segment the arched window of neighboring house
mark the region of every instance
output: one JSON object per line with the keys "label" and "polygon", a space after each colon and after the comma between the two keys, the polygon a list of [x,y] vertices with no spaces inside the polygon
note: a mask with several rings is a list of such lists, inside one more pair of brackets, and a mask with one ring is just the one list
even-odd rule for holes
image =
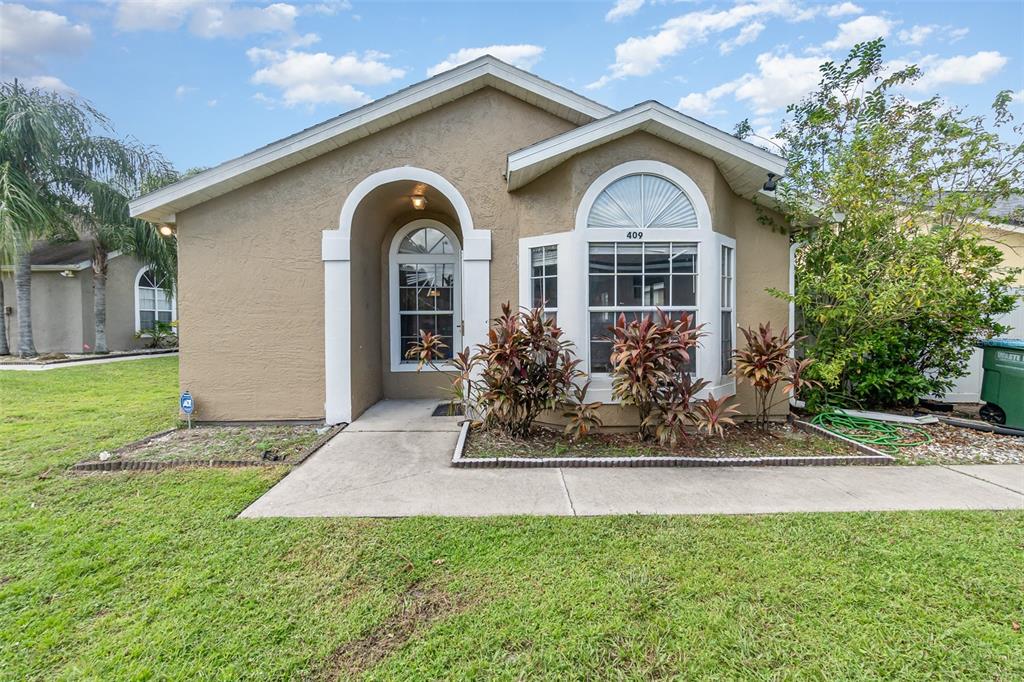
{"label": "arched window of neighboring house", "polygon": [[176,317],[176,302],[174,296],[161,287],[162,282],[151,269],[143,268],[137,273],[135,288],[135,327],[137,332],[143,332],[154,329],[157,322],[168,323]]}
{"label": "arched window of neighboring house", "polygon": [[444,357],[449,360],[456,349],[460,349],[461,335],[460,245],[453,232],[446,226],[436,220],[422,219],[408,224],[397,232],[392,242],[390,257],[391,361],[393,371],[415,370],[418,363],[405,359],[405,353],[419,338],[420,331],[429,331],[439,336],[447,346]]}

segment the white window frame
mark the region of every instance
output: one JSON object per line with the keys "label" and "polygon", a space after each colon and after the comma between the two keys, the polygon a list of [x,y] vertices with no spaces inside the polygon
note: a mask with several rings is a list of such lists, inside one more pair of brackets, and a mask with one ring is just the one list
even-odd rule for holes
{"label": "white window frame", "polygon": [[[736,270],[735,265],[736,259],[735,240],[723,237],[720,240],[719,248],[720,296],[722,291],[727,291],[728,301],[720,299],[719,320],[721,325],[721,313],[730,312],[732,342],[730,351],[736,347],[738,327],[736,317]],[[729,358],[720,357],[720,367],[725,368],[728,360],[728,369],[730,373],[734,365],[730,354]],[[721,372],[721,382],[734,381],[728,372]],[[724,333],[720,338],[719,347],[724,350]],[[726,249],[728,249],[728,259],[724,258]],[[726,282],[728,276],[728,286],[724,286]],[[728,269],[728,274],[724,271]],[[724,332],[724,328],[720,331]]]}
{"label": "white window frame", "polygon": [[[151,335],[147,332],[144,332],[141,327],[140,292],[140,285],[141,279],[144,274],[153,269],[149,266],[143,266],[138,270],[134,279],[133,291],[134,299],[134,329],[136,333],[141,333],[142,337],[147,338]],[[171,321],[177,321],[176,295],[170,292],[171,312]]]}
{"label": "white window frame", "polygon": [[[401,315],[399,309],[399,265],[404,262],[452,264],[454,272],[453,295],[453,344],[451,350],[453,354],[462,350],[462,254],[460,242],[452,229],[437,220],[429,219],[417,219],[401,227],[393,237],[389,251],[389,275],[390,363],[392,372],[418,372],[418,363],[405,361],[401,353]],[[398,249],[403,239],[411,233],[425,227],[437,229],[445,234],[451,242],[453,249],[453,254],[399,254]],[[441,371],[445,363],[439,363],[439,367],[424,366],[421,371]]]}
{"label": "white window frame", "polygon": [[[559,311],[562,307],[562,298],[565,294],[566,282],[571,280],[564,279],[563,270],[568,266],[571,233],[560,233],[556,234],[523,238],[519,239],[519,288],[518,299],[520,308],[532,308],[532,270],[531,255],[532,249],[543,247],[556,247],[556,260],[558,271],[556,286],[558,287],[558,306],[546,307],[544,313],[554,313],[559,316]],[[561,327],[561,317],[558,322]]]}
{"label": "white window frame", "polygon": [[[703,193],[689,176],[669,164],[651,160],[638,160],[624,163],[610,169],[597,178],[586,191],[577,209],[574,230],[564,236],[569,246],[559,251],[559,325],[574,344],[583,367],[590,367],[589,304],[589,242],[667,242],[696,244],[698,269],[697,292],[697,324],[703,324],[707,335],[701,340],[697,355],[696,376],[710,380],[711,384],[700,395],[712,395],[718,398],[736,393],[734,378],[721,376],[721,321],[720,317],[721,297],[720,246],[725,243],[735,249],[735,240],[713,231],[710,208]],[[618,179],[640,173],[660,176],[676,184],[687,196],[693,205],[697,220],[697,228],[658,228],[643,230],[643,236],[635,239],[627,235],[636,229],[602,228],[587,228],[587,222],[591,208],[602,191]],[[612,404],[611,390],[612,382],[609,374],[592,374],[590,395],[593,399]],[[529,285],[523,281],[523,257],[521,252],[520,286],[522,291]],[[533,246],[541,242],[533,238]],[[521,240],[521,246],[528,240]]]}

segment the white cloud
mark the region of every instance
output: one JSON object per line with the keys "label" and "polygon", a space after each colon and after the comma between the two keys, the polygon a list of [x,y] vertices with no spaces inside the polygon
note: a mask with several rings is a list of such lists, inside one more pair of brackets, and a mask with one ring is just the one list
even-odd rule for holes
{"label": "white cloud", "polygon": [[282,98],[285,105],[332,103],[353,106],[368,103],[372,98],[353,86],[379,85],[404,76],[406,71],[385,64],[388,55],[377,52],[366,52],[361,56],[354,53],[336,56],[324,52],[314,53],[287,50],[283,52],[264,48],[251,48],[246,53],[252,62],[263,65],[252,75],[251,82],[258,85],[272,85],[282,90]]}
{"label": "white cloud", "polygon": [[819,57],[799,57],[789,54],[763,53],[756,58],[758,72],[745,74],[734,80],[721,84],[702,93],[692,93],[680,99],[677,108],[685,113],[700,117],[723,113],[717,106],[718,100],[727,95],[732,95],[735,100],[748,103],[756,113],[762,117],[797,101],[815,88],[820,80],[819,67],[823,60]]}
{"label": "white cloud", "polygon": [[605,15],[605,21],[614,22],[626,17],[634,14],[645,4],[645,0],[616,0],[615,4],[611,10]]}
{"label": "white cloud", "polygon": [[898,39],[905,44],[915,46],[921,46],[927,39],[938,27],[935,25],[915,25],[908,29],[901,30],[898,35]]}
{"label": "white cloud", "polygon": [[215,98],[213,99],[207,100],[207,106],[211,108],[218,106],[219,100]]}
{"label": "white cloud", "polygon": [[866,15],[839,25],[839,30],[835,38],[825,43],[821,46],[827,50],[840,50],[852,47],[858,43],[872,40],[881,37],[888,37],[892,30],[894,22],[884,17],[873,15]]}
{"label": "white cloud", "polygon": [[293,4],[277,2],[263,7],[221,0],[148,0],[144,3],[133,0],[120,0],[114,21],[117,28],[126,31],[153,30],[173,30],[187,24],[190,32],[203,38],[216,38],[220,37],[237,38],[252,34],[285,33],[293,31],[295,20],[301,11]]}
{"label": "white cloud", "polygon": [[195,87],[189,86],[183,84],[176,87],[175,92],[175,97],[180,100],[190,93],[198,90]]}
{"label": "white cloud", "polygon": [[44,75],[32,76],[21,80],[22,84],[29,89],[37,88],[65,94],[75,94],[75,90],[64,82],[59,77]]}
{"label": "white cloud", "polygon": [[755,2],[740,3],[724,10],[697,10],[675,17],[662,24],[656,33],[640,37],[631,37],[615,47],[615,61],[609,68],[609,73],[587,86],[591,89],[600,87],[613,80],[633,76],[646,76],[661,67],[665,59],[678,54],[690,46],[707,41],[710,36],[751,24],[756,20],[777,17],[792,21],[803,21],[813,18],[819,10],[803,8],[793,0],[759,0]]}
{"label": "white cloud", "polygon": [[691,93],[682,97],[677,104],[676,108],[682,112],[698,118],[702,118],[725,113],[717,107],[717,103],[720,98],[735,91],[739,82],[731,81],[715,87],[703,93]]}
{"label": "white cloud", "polygon": [[765,28],[764,24],[760,22],[753,22],[744,26],[736,36],[720,43],[719,48],[721,54],[727,54],[733,51],[737,47],[751,43],[758,37]]}
{"label": "white cloud", "polygon": [[84,24],[74,24],[65,16],[46,10],[33,10],[19,4],[0,3],[0,50],[5,62],[12,56],[22,57],[31,62],[35,62],[40,56],[48,54],[80,54],[91,44],[92,38],[91,28]]}
{"label": "white cloud", "polygon": [[861,14],[864,10],[859,6],[851,2],[843,2],[838,4],[830,6],[826,9],[826,15],[831,18],[835,18],[848,15]]}
{"label": "white cloud", "polygon": [[947,34],[948,42],[950,43],[954,43],[960,40],[966,36],[969,32],[969,28],[963,27],[965,28],[958,28],[949,30]]}
{"label": "white cloud", "polygon": [[427,69],[427,75],[432,76],[488,54],[523,69],[530,69],[540,60],[545,48],[536,45],[526,44],[517,44],[515,45],[494,45],[476,48],[463,48],[456,52],[449,54],[445,60]]}
{"label": "white cloud", "polygon": [[998,73],[1008,63],[1008,58],[997,51],[981,51],[971,55],[961,55],[945,58],[941,58],[935,55],[927,55],[917,61],[923,75],[909,87],[914,90],[931,90],[946,85],[975,85],[987,82],[990,78]]}
{"label": "white cloud", "polygon": [[1024,103],[1024,89],[1022,89],[1011,93],[1011,102],[1016,104],[1020,104]]}

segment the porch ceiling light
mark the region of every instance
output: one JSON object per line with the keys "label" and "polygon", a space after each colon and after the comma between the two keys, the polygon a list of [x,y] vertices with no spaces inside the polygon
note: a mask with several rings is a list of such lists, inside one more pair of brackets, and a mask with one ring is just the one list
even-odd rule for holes
{"label": "porch ceiling light", "polygon": [[768,181],[763,184],[763,190],[767,192],[774,192],[777,187],[777,175],[772,172],[767,172]]}
{"label": "porch ceiling light", "polygon": [[426,197],[421,195],[413,195],[411,198],[412,204],[414,209],[419,210],[425,210],[427,203]]}
{"label": "porch ceiling light", "polygon": [[167,224],[161,224],[158,229],[161,235],[168,237],[173,235],[175,231],[171,225]]}

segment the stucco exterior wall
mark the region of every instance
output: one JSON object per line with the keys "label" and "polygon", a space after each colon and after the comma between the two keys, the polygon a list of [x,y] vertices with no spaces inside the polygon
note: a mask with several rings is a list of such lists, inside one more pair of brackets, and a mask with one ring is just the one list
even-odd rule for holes
{"label": "stucco exterior wall", "polygon": [[[341,207],[354,186],[376,171],[407,165],[433,170],[453,183],[468,203],[476,229],[491,230],[490,308],[493,316],[506,299],[518,305],[518,238],[573,230],[577,206],[589,186],[601,173],[627,160],[650,159],[667,162],[691,176],[708,200],[715,229],[737,240],[737,322],[743,326],[770,320],[778,328],[787,323],[787,305],[763,291],[769,287],[786,288],[788,280],[788,238],[758,224],[753,204],[735,196],[712,161],[645,133],[630,135],[578,156],[517,191],[509,194],[503,175],[507,153],[573,128],[572,124],[498,91],[487,88],[338,150],[182,212],[177,217],[180,262],[178,303],[181,385],[193,392],[200,420],[316,419],[324,416],[324,298],[321,230],[337,228]],[[413,218],[436,217],[460,234],[453,212],[436,198],[429,203],[435,214],[408,211],[408,188],[384,186],[366,198],[353,219],[351,258],[353,412],[357,414],[382,397],[443,396],[444,376],[390,372],[388,295],[389,287],[388,251],[394,232]],[[629,411],[609,410],[609,424],[630,422]]]}
{"label": "stucco exterior wall", "polygon": [[1024,231],[1020,232],[1005,230],[998,230],[990,228],[982,228],[980,233],[1003,253],[1004,260],[1003,265],[1008,268],[1021,268],[1022,272],[1017,274],[1016,283],[1019,287],[1024,287]]}
{"label": "stucco exterior wall", "polygon": [[[283,172],[180,213],[177,217],[179,245],[179,310],[182,387],[193,391],[199,420],[322,418],[324,413],[323,265],[320,252],[321,230],[337,228],[343,200],[357,183],[374,172],[406,164],[436,171],[456,186],[467,202],[477,228],[493,231],[492,278],[513,282],[516,265],[515,255],[507,256],[516,220],[516,199],[506,191],[503,175],[507,153],[573,128],[572,124],[489,87]],[[373,364],[353,364],[353,393],[363,402],[371,400],[379,379],[367,380]],[[377,257],[357,267],[353,252],[352,269],[373,282],[379,281]],[[492,283],[492,302],[502,296]],[[374,322],[368,310],[362,320]]]}
{"label": "stucco exterior wall", "polygon": [[[83,352],[83,288],[91,292],[91,270],[76,272],[74,277],[63,277],[57,272],[33,272],[31,300],[33,336],[36,349],[38,353]],[[8,319],[8,332],[12,353],[17,349],[17,330],[18,318],[13,278],[8,271],[2,275],[6,305],[12,309],[12,314]]]}

